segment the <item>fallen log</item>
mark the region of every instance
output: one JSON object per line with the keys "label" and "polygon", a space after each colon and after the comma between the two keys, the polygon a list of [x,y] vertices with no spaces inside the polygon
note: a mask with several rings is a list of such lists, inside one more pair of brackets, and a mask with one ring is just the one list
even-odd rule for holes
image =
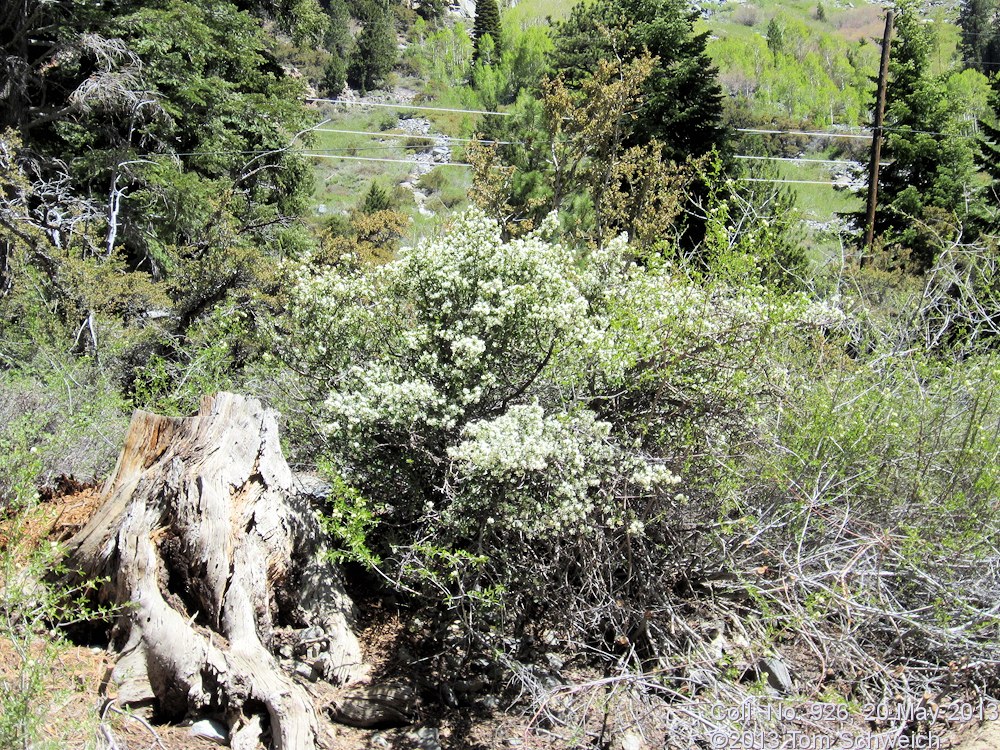
{"label": "fallen log", "polygon": [[258,748],[266,741],[278,750],[310,750],[316,746],[323,707],[278,664],[275,635],[307,629],[325,644],[323,677],[340,686],[365,681],[367,673],[353,628],[353,604],[344,590],[339,571],[324,558],[321,533],[308,498],[303,494],[280,450],[276,415],[255,400],[224,393],[205,398],[196,417],[174,418],[136,411],[114,472],[105,483],[101,508],[67,544],[66,563],[76,576],[105,579],[98,592],[99,601],[119,607],[112,635],[118,661],[112,678],[119,684],[119,703],[150,702],[165,719],[214,717],[227,723],[231,748]]}

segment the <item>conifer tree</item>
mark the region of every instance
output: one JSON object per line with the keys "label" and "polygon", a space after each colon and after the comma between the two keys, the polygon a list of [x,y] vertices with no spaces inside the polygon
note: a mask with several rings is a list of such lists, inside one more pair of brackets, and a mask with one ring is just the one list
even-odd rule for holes
{"label": "conifer tree", "polygon": [[773,54],[777,55],[784,52],[785,43],[784,42],[784,31],[781,25],[776,18],[772,18],[767,26],[766,39],[768,47]]}
{"label": "conifer tree", "polygon": [[[477,0],[473,30],[473,35],[475,46],[474,61],[492,64],[499,62],[502,52],[501,30],[499,9],[496,0]],[[492,47],[483,43],[488,35],[492,41]]]}
{"label": "conifer tree", "polygon": [[[909,268],[921,273],[931,267],[943,241],[971,218],[977,203],[974,185],[974,151],[969,139],[961,137],[960,124],[948,102],[944,80],[931,72],[931,55],[935,42],[933,29],[922,21],[916,0],[896,0],[896,35],[892,43],[885,122],[886,130],[878,192],[879,200],[875,220],[875,233],[890,245],[909,255]],[[855,218],[858,226],[864,222],[859,214]]]}
{"label": "conifer tree", "polygon": [[597,69],[597,61],[602,59],[626,64],[648,53],[657,58],[657,64],[642,89],[644,103],[638,113],[633,134],[628,145],[643,145],[655,138],[666,147],[666,156],[680,161],[691,155],[703,155],[726,142],[726,130],[722,123],[722,91],[717,79],[717,72],[706,53],[707,33],[696,34],[692,28],[697,15],[684,0],[596,0],[575,6],[569,18],[557,27],[554,40],[553,68],[562,72],[569,85],[576,86]]}
{"label": "conifer tree", "polygon": [[[980,145],[980,151],[977,159],[980,166],[990,179],[990,184],[987,190],[987,197],[989,217],[987,224],[990,231],[995,234],[1000,233],[1000,125],[995,126],[985,122],[981,122],[980,127],[984,137]],[[1000,123],[1000,76],[993,79],[993,109],[998,123]]]}
{"label": "conifer tree", "polygon": [[397,46],[396,35],[389,9],[377,4],[372,10],[371,17],[364,27],[357,40],[357,46],[349,73],[349,79],[352,84],[364,92],[376,87],[383,83],[395,66],[397,55]]}
{"label": "conifer tree", "polygon": [[350,15],[344,0],[331,0],[328,7],[329,21],[324,41],[324,45],[331,55],[325,66],[322,83],[326,95],[336,97],[342,92],[347,81],[348,66],[351,56],[353,41],[349,28]]}
{"label": "conifer tree", "polygon": [[436,22],[440,22],[444,16],[446,9],[446,3],[442,0],[422,0],[416,9],[417,14],[426,21]]}
{"label": "conifer tree", "polygon": [[959,16],[959,24],[961,31],[960,48],[966,65],[989,75],[996,74],[1000,59],[1000,0],[963,0]]}
{"label": "conifer tree", "polygon": [[377,181],[373,181],[361,205],[361,212],[367,214],[372,214],[381,211],[388,210],[392,207],[392,203],[388,193]]}

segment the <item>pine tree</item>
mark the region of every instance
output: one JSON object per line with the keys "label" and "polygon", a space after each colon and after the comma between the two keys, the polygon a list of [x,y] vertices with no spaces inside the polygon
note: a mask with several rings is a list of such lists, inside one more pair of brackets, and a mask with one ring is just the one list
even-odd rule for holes
{"label": "pine tree", "polygon": [[446,3],[442,0],[422,0],[416,8],[417,14],[426,21],[433,22],[439,22],[443,19],[446,9]]}
{"label": "pine tree", "polygon": [[348,66],[351,56],[353,41],[349,28],[350,16],[344,0],[331,0],[327,9],[329,20],[324,45],[330,54],[330,58],[325,65],[322,83],[326,95],[336,97],[342,92],[347,82]]}
{"label": "pine tree", "polygon": [[1000,63],[1000,0],[963,0],[959,16],[959,24],[961,31],[960,47],[966,65],[989,75],[995,74]]}
{"label": "pine tree", "polygon": [[[916,0],[896,0],[896,36],[892,43],[885,119],[886,135],[882,153],[884,161],[879,178],[879,198],[875,221],[875,233],[890,245],[909,254],[911,271],[923,272],[931,267],[943,240],[968,220],[977,203],[974,187],[974,152],[970,140],[961,137],[959,124],[948,102],[943,79],[931,73],[930,64],[935,41],[933,29],[922,21]],[[864,219],[858,214],[855,222],[860,225]]]}
{"label": "pine tree", "polygon": [[[979,165],[990,179],[990,184],[986,192],[989,218],[984,223],[989,231],[994,234],[1000,234],[1000,125],[994,126],[982,121],[979,126],[983,134],[977,161]],[[1000,123],[1000,76],[993,79],[993,98],[992,103],[997,122]]]}
{"label": "pine tree", "polygon": [[[499,62],[502,52],[501,26],[499,9],[496,0],[477,0],[473,30],[473,35],[475,46],[474,61],[492,64]],[[488,35],[492,41],[492,47],[483,43]]]}
{"label": "pine tree", "polygon": [[363,92],[367,91],[383,83],[395,65],[397,57],[397,42],[391,14],[388,8],[377,6],[372,9],[372,16],[365,25],[357,40],[357,45],[349,72],[349,81]]}
{"label": "pine tree", "polygon": [[767,45],[772,54],[778,55],[784,52],[785,45],[784,36],[784,31],[781,25],[776,18],[772,18],[769,23],[767,28],[766,37]]}
{"label": "pine tree", "polygon": [[392,207],[392,202],[385,188],[381,187],[377,181],[373,181],[364,199],[360,209],[362,213],[371,214],[381,211],[388,210]]}
{"label": "pine tree", "polygon": [[665,145],[669,159],[682,160],[691,155],[701,155],[725,144],[727,134],[722,122],[722,94],[716,71],[706,53],[707,33],[696,34],[692,27],[697,16],[683,0],[596,0],[575,6],[568,20],[558,25],[554,39],[553,68],[562,72],[569,85],[577,86],[596,69],[598,60],[620,61],[622,65],[637,59],[647,52],[657,58],[657,64],[643,87],[644,104],[639,111],[629,145],[642,145],[655,138]]}

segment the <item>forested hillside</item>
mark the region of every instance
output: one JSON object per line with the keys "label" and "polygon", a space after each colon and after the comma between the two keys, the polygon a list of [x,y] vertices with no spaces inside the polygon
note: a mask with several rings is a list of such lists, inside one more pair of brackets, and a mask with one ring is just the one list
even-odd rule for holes
{"label": "forested hillside", "polygon": [[[355,0],[10,0],[0,11],[0,748],[369,748],[958,747],[1000,717],[1000,1],[920,3],[637,0],[426,2]],[[891,11],[883,126],[875,128],[882,38]]]}

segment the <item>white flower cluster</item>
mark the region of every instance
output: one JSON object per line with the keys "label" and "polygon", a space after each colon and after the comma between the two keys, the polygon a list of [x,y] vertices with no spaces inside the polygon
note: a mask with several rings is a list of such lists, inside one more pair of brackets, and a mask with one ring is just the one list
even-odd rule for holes
{"label": "white flower cluster", "polygon": [[458,494],[453,512],[467,512],[487,501],[490,507],[504,509],[503,517],[510,527],[531,536],[568,532],[589,534],[601,526],[616,528],[626,526],[634,536],[642,533],[643,523],[606,489],[618,476],[631,479],[631,495],[638,497],[677,485],[682,480],[666,468],[624,451],[611,435],[611,426],[583,408],[571,414],[546,415],[539,404],[513,406],[498,418],[470,423],[463,431],[461,442],[448,450]]}
{"label": "white flower cluster", "polygon": [[[614,528],[636,536],[648,532],[650,498],[674,503],[680,479],[661,463],[645,458],[625,434],[632,428],[618,414],[599,419],[592,410],[626,392],[642,403],[690,405],[695,415],[728,409],[751,412],[754,401],[777,381],[767,353],[783,338],[781,330],[837,321],[837,301],[819,306],[805,299],[698,283],[662,264],[644,267],[630,260],[625,237],[579,255],[541,237],[553,229],[551,220],[535,236],[503,243],[496,223],[475,212],[459,217],[443,236],[402,251],[397,260],[372,269],[334,269],[320,275],[299,267],[291,313],[300,331],[292,352],[315,377],[327,374],[326,422],[331,439],[347,445],[364,470],[377,471],[378,451],[401,453],[426,446],[438,452],[428,460],[447,473],[447,487],[439,488],[448,502],[433,511],[456,529],[491,517],[494,530],[513,529],[528,536]],[[663,418],[663,410],[641,412],[663,441],[689,439],[689,425]],[[716,422],[698,426],[717,445],[727,440]]]}
{"label": "white flower cluster", "polygon": [[682,480],[678,475],[674,474],[665,466],[648,463],[643,463],[637,469],[633,471],[631,478],[634,483],[643,490],[648,491],[655,487],[666,487],[680,484]]}
{"label": "white flower cluster", "polygon": [[[314,332],[316,339],[302,341],[295,352],[313,369],[332,367],[339,371],[333,383],[336,390],[326,402],[332,429],[381,424],[452,428],[468,409],[490,396],[502,399],[504,388],[510,390],[531,377],[549,349],[572,349],[588,327],[588,302],[577,287],[575,257],[564,248],[533,236],[504,244],[495,223],[474,212],[460,217],[445,236],[401,251],[398,260],[365,272],[334,269],[317,276],[299,268],[292,314],[303,330]],[[349,360],[335,361],[337,353],[349,352]]]}

